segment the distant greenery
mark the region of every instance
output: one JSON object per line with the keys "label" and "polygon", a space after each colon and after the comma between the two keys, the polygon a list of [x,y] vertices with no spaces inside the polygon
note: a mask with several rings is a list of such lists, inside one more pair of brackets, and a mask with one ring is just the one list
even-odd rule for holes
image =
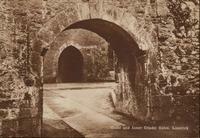
{"label": "distant greenery", "polygon": [[90,81],[101,81],[106,80],[107,77],[108,79],[109,73],[110,68],[109,70],[108,58],[107,51],[101,49],[97,49],[97,48],[95,49],[90,49],[90,54],[88,58],[87,58],[86,69],[87,67],[87,80]]}

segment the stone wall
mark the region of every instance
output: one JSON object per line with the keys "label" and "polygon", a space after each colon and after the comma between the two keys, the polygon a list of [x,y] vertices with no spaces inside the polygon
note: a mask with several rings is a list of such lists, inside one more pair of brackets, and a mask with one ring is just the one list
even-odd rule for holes
{"label": "stone wall", "polygon": [[[171,117],[179,123],[181,119],[186,124],[190,126],[198,128],[199,124],[197,120],[199,116],[199,78],[199,12],[198,1],[181,1],[179,0],[175,1],[168,0],[158,3],[157,24],[156,22],[158,28],[157,33],[158,37],[159,53],[158,55],[160,70],[158,77],[158,87],[161,94],[170,97],[171,101],[171,107],[164,106],[171,110],[172,112]],[[165,12],[159,12],[163,10],[161,9],[166,9]],[[197,128],[196,132],[199,130]]]}
{"label": "stone wall", "polygon": [[[182,24],[176,27],[175,23],[179,15],[176,16],[171,13],[173,12],[169,10],[164,13],[158,13],[159,18],[157,19],[159,23],[158,26],[158,30],[159,50],[160,54],[159,55],[159,59],[161,70],[159,77],[160,84],[161,88],[161,93],[165,93],[167,94],[171,93],[176,94],[198,94],[199,90],[198,86],[199,84],[198,77],[199,73],[198,68],[199,70],[199,44],[198,40],[199,36],[199,25],[198,21],[199,15],[198,16],[199,11],[197,6],[193,2],[189,2],[185,4],[187,4],[191,10],[191,13],[189,13],[192,19],[188,18],[189,19],[184,19],[186,17],[182,17],[184,21],[185,20],[193,20],[193,19],[197,20],[197,24],[190,28],[190,30],[186,31],[187,28]],[[161,8],[164,7],[169,7],[170,2],[166,2],[158,6]],[[186,6],[184,3],[182,6]],[[176,14],[182,14],[177,12]],[[184,22],[183,20],[178,22]]]}
{"label": "stone wall", "polygon": [[40,94],[41,79],[39,79],[35,72],[32,70],[30,61],[31,57],[31,45],[37,31],[42,25],[42,3],[39,1],[24,1],[12,0],[14,1],[1,0],[0,5],[0,67],[0,136],[6,137],[10,136],[14,136],[18,137],[23,136],[40,136],[41,127],[42,105],[42,97]]}
{"label": "stone wall", "polygon": [[[169,4],[173,7],[173,1],[169,0],[161,0],[157,1],[151,0],[103,0],[85,1],[79,0],[75,2],[72,0],[1,0],[0,3],[0,98],[0,135],[5,137],[10,136],[40,136],[42,113],[42,89],[43,67],[42,56],[44,56],[45,50],[50,48],[53,44],[56,37],[65,29],[70,25],[80,21],[98,18],[111,24],[103,24],[109,32],[115,31],[119,33],[122,39],[127,42],[131,42],[130,60],[124,61],[128,64],[122,64],[119,70],[119,87],[121,91],[116,91],[115,95],[117,100],[116,107],[117,110],[141,119],[153,118],[149,107],[154,107],[157,105],[163,105],[162,110],[166,105],[160,103],[173,104],[174,99],[178,101],[185,98],[177,98],[177,95],[183,97],[187,95],[194,97],[199,97],[199,74],[198,70],[199,66],[199,20],[198,11],[199,13],[198,1],[183,3],[180,7],[171,8]],[[193,108],[195,108],[193,118],[197,120],[197,109],[199,105],[195,101]],[[119,42],[117,33],[113,33],[109,36],[115,36],[115,40]],[[166,115],[170,112],[170,108],[167,108]],[[198,21],[195,25],[193,18]],[[102,29],[96,28],[97,33]],[[104,35],[108,41],[109,37]],[[186,103],[184,100],[179,103]],[[120,26],[121,30],[115,25]],[[126,46],[130,43],[125,43]],[[122,30],[125,30],[125,34]],[[167,96],[167,98],[161,98]]]}

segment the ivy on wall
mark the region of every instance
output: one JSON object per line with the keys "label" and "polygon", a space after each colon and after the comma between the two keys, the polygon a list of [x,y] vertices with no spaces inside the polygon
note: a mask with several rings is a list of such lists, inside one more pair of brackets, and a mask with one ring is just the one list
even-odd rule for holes
{"label": "ivy on wall", "polygon": [[191,7],[188,6],[187,2],[191,2],[195,4],[196,6],[198,3],[198,1],[196,0],[168,0],[167,6],[171,14],[172,18],[174,22],[175,27],[174,34],[178,37],[187,37],[192,28],[198,23],[198,20],[193,18],[192,14],[192,10]]}

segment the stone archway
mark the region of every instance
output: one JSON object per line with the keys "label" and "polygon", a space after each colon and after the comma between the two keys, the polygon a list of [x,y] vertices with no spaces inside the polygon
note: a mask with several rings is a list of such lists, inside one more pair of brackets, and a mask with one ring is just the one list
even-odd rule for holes
{"label": "stone archway", "polygon": [[[69,46],[73,46],[79,50],[82,53],[84,61],[84,69],[83,82],[85,82],[91,80],[91,78],[95,78],[99,80],[103,80],[104,78],[109,79],[111,79],[107,77],[110,77],[108,71],[108,67],[106,66],[105,68],[105,64],[107,65],[109,64],[107,60],[107,51],[109,47],[108,46],[108,42],[106,41],[101,37],[95,33],[92,32],[84,29],[72,29],[65,31],[58,35],[54,42],[52,44],[51,49],[49,49],[45,55],[44,60],[44,83],[54,83],[59,82],[58,77],[58,61],[59,57],[63,50]],[[101,69],[103,68],[104,69],[99,73],[94,73],[99,71],[95,69],[95,67],[94,62],[99,62],[97,63],[103,62],[99,60],[103,58],[104,65],[103,65],[97,68]],[[94,61],[94,55],[96,57],[101,57]],[[103,74],[103,70],[107,72]],[[110,70],[112,68],[110,67],[109,67]],[[107,74],[107,76],[104,75]]]}
{"label": "stone archway", "polygon": [[58,73],[59,81],[64,83],[65,82],[81,82],[83,78],[83,57],[80,51],[76,48],[72,46],[68,46],[70,47],[65,48],[62,52],[59,58],[58,65]]}
{"label": "stone archway", "polygon": [[[58,35],[62,32],[68,29],[73,29],[80,28],[89,30],[96,33],[101,36],[110,43],[115,52],[120,60],[119,79],[119,84],[115,95],[117,103],[116,104],[117,110],[134,116],[143,119],[146,117],[148,111],[147,106],[148,102],[147,98],[148,94],[146,94],[147,90],[146,86],[144,84],[147,76],[146,75],[148,71],[148,67],[151,63],[149,61],[140,62],[141,58],[154,55],[149,51],[149,55],[145,55],[147,51],[154,49],[153,45],[151,41],[151,32],[145,32],[142,25],[141,27],[135,17],[128,12],[120,8],[111,6],[106,6],[103,11],[98,9],[95,9],[86,3],[83,3],[83,6],[77,7],[76,3],[68,8],[66,10],[62,11],[44,25],[40,30],[37,35],[34,48],[37,52],[32,56],[38,57],[37,51],[38,52],[44,54],[46,50],[48,50]],[[42,68],[37,65],[33,65],[33,69],[35,69],[42,77]],[[146,69],[140,69],[144,67]]]}

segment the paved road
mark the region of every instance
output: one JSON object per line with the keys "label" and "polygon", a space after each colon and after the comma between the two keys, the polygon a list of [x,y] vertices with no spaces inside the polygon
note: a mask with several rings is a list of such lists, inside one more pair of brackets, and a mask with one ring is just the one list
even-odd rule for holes
{"label": "paved road", "polygon": [[69,84],[49,85],[45,85],[44,102],[44,120],[51,119],[61,120],[63,121],[82,134],[87,137],[109,137],[110,134],[105,131],[111,130],[114,128],[119,128],[123,124],[111,118],[115,118],[117,119],[121,117],[121,115],[113,114],[114,109],[110,100],[109,94],[113,89],[114,83],[98,83],[94,84],[94,83],[89,84],[85,83],[83,84]]}
{"label": "paved road", "polygon": [[[44,98],[44,105],[43,103],[44,111],[44,116],[43,114],[44,122],[44,126],[49,126],[44,133],[48,133],[46,136],[59,137],[67,137],[70,135],[73,137],[101,138],[124,138],[122,137],[131,138],[145,138],[149,136],[153,138],[159,137],[164,138],[183,138],[186,136],[181,134],[183,133],[177,131],[176,133],[167,131],[156,131],[126,130],[120,130],[121,126],[130,121],[131,120],[121,115],[117,114],[113,112],[114,109],[110,97],[110,93],[112,92],[115,85],[114,83],[79,83],[75,84],[57,84],[45,85]],[[57,130],[50,129],[51,127]]]}

